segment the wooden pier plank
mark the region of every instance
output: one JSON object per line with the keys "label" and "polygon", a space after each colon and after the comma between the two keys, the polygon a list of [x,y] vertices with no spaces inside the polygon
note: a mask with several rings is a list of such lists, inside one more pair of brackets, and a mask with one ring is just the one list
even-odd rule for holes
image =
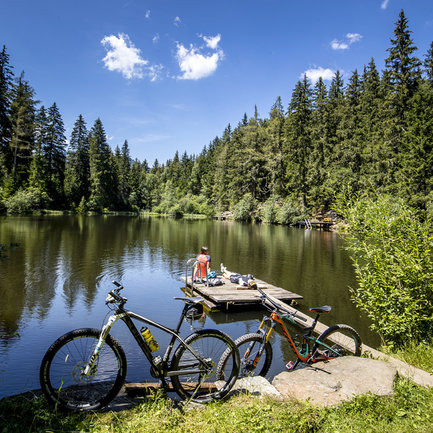
{"label": "wooden pier plank", "polygon": [[[206,306],[211,310],[218,308],[227,309],[229,305],[234,306],[238,305],[242,306],[262,303],[255,290],[240,286],[236,283],[232,283],[229,278],[230,272],[226,272],[224,276],[219,276],[224,283],[222,286],[208,286],[204,283],[194,283],[194,294],[204,298]],[[258,279],[254,279],[255,283],[269,294],[280,300],[288,302],[297,299],[302,299],[302,296],[279,287],[270,284]],[[191,277],[180,277],[186,284],[187,288],[191,290],[192,282]]]}

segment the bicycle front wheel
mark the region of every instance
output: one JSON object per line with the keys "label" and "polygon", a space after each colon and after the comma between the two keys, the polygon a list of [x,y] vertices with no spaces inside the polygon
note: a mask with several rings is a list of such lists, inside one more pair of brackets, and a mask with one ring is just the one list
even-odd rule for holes
{"label": "bicycle front wheel", "polygon": [[349,355],[354,356],[360,356],[362,345],[361,339],[357,331],[348,325],[339,324],[330,327],[323,332],[318,338],[314,347],[313,346],[312,354],[313,362],[321,361],[322,357],[326,359]]}
{"label": "bicycle front wheel", "polygon": [[[173,356],[169,373],[174,389],[182,399],[205,403],[225,397],[234,385],[239,373],[239,352],[233,340],[223,332],[216,330],[201,330],[186,338],[185,342],[192,350],[183,345],[179,346]],[[218,378],[216,372],[219,361],[224,353],[228,354],[223,378]],[[201,359],[199,361],[197,354]]]}
{"label": "bicycle front wheel", "polygon": [[[240,357],[240,368],[239,377],[260,376],[264,376],[268,373],[272,360],[273,355],[271,343],[267,342],[264,342],[264,336],[257,333],[251,333],[242,336],[235,340],[235,343],[239,349]],[[229,353],[225,353],[221,359],[219,366],[218,364],[217,374],[220,378],[224,374],[225,364],[228,359]]]}
{"label": "bicycle front wheel", "polygon": [[64,335],[54,342],[44,356],[40,369],[40,382],[42,390],[50,403],[66,411],[77,411],[96,410],[106,405],[116,396],[124,382],[126,375],[126,358],[123,350],[117,341],[112,336],[108,335],[90,372],[85,375],[84,370],[89,362],[99,339],[100,330],[87,328],[72,331]]}

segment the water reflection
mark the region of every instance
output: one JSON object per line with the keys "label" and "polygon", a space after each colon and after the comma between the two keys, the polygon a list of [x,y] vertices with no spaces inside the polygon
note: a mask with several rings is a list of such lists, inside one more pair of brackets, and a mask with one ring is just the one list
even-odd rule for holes
{"label": "water reflection", "polygon": [[[368,331],[368,321],[361,317],[350,301],[348,286],[356,285],[350,260],[342,248],[343,240],[334,233],[302,230],[276,226],[243,224],[202,220],[194,221],[153,218],[101,216],[48,216],[44,217],[8,217],[0,220],[0,244],[18,243],[19,246],[8,251],[8,258],[0,262],[0,382],[9,387],[6,394],[16,390],[6,377],[10,374],[28,374],[32,377],[23,386],[37,387],[37,369],[43,353],[53,340],[67,330],[85,326],[99,326],[105,314],[104,298],[110,280],[120,280],[128,289],[128,296],[138,312],[140,308],[158,313],[158,321],[165,323],[177,319],[176,306],[171,305],[172,297],[180,294],[179,276],[184,275],[186,260],[197,254],[204,243],[209,246],[212,259],[212,267],[218,269],[221,262],[229,269],[245,274],[251,273],[261,279],[305,296],[298,307],[308,312],[308,306],[328,304],[333,306],[332,317],[324,317],[324,321],[346,323],[356,327],[365,337],[375,339]],[[258,310],[210,314],[205,327],[222,327],[235,338],[243,333],[255,331],[263,312]],[[26,351],[25,362],[20,355],[22,350]],[[133,357],[139,358],[139,354],[134,352]],[[282,343],[282,352],[287,349]]]}

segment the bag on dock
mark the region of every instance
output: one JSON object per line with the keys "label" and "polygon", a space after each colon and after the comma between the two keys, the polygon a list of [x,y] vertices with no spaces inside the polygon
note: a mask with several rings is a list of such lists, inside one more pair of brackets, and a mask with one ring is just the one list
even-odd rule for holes
{"label": "bag on dock", "polygon": [[208,278],[208,285],[211,286],[217,286],[222,285],[224,284],[222,280],[220,278],[216,277],[212,278]]}

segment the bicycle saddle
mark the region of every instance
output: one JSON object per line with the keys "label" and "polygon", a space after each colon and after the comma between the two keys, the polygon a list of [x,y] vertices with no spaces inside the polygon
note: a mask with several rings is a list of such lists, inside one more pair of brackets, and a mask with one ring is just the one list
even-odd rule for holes
{"label": "bicycle saddle", "polygon": [[181,300],[185,302],[186,303],[193,304],[197,304],[203,301],[203,298],[199,297],[174,297],[175,300]]}
{"label": "bicycle saddle", "polygon": [[319,313],[329,313],[333,307],[326,305],[321,307],[316,307],[310,308],[310,311],[313,311]]}

